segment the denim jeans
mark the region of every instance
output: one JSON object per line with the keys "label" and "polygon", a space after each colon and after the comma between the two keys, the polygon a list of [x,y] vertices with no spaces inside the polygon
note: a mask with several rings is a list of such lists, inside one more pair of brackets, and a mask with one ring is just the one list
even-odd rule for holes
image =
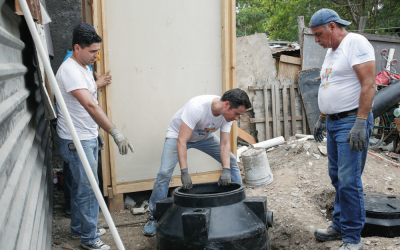
{"label": "denim jeans", "polygon": [[63,166],[63,184],[64,198],[66,205],[65,204],[66,210],[71,210],[71,198],[70,198],[72,179],[72,174],[68,163],[64,161]]}
{"label": "denim jeans", "polygon": [[333,220],[332,227],[336,230],[341,232],[343,236],[342,241],[355,244],[361,241],[361,230],[363,229],[365,221],[365,213],[363,189],[361,178],[364,168],[368,150],[369,140],[373,127],[373,115],[370,113],[366,123],[367,139],[367,148],[363,151],[358,152],[351,150],[350,145],[347,141],[347,137],[355,122],[356,116],[351,116],[337,120],[332,120],[328,117],[326,121],[327,137],[327,144],[329,176],[336,191],[333,215]]}
{"label": "denim jeans", "polygon": [[[177,138],[166,138],[165,141],[162,155],[160,171],[159,169],[154,185],[149,205],[150,209],[149,216],[153,216],[153,210],[157,201],[163,198],[167,197],[168,190],[170,181],[175,167],[178,162],[177,145]],[[199,150],[209,155],[219,162],[222,163],[220,155],[220,138],[213,134],[210,134],[201,140],[196,142],[187,142],[187,149],[194,148]],[[241,175],[240,174],[240,170],[237,164],[237,159],[235,155],[231,153],[230,158],[231,178],[231,182],[242,183]]]}
{"label": "denim jeans", "polygon": [[[100,235],[96,234],[99,209],[99,205],[82,164],[76,149],[71,150],[68,145],[74,141],[70,140],[67,140],[60,138],[59,140],[61,157],[63,157],[64,161],[68,163],[72,174],[71,193],[71,235],[76,236],[81,236],[81,242],[86,245],[95,243],[99,239]],[[98,168],[97,162],[98,154],[98,143],[97,138],[89,140],[82,140],[81,143],[93,173],[98,184],[97,168]]]}

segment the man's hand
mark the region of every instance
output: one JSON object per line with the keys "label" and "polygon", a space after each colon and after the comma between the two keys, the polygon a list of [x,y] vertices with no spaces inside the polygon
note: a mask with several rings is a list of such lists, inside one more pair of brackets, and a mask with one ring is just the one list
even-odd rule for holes
{"label": "man's hand", "polygon": [[105,142],[103,137],[99,132],[98,134],[98,145],[99,149],[104,150],[105,146]]}
{"label": "man's hand", "polygon": [[130,149],[133,154],[134,152],[134,150],[132,146],[129,142],[127,138],[120,133],[116,127],[114,127],[109,133],[113,138],[119,149],[119,153],[122,155],[126,155],[128,152],[128,148]]}
{"label": "man's hand", "polygon": [[348,137],[347,138],[347,142],[351,144],[350,145],[351,150],[356,150],[357,152],[362,151],[366,148],[367,144],[366,135],[366,122],[367,120],[363,118],[356,118],[356,120],[353,127],[349,133]]}
{"label": "man's hand", "polygon": [[191,177],[190,177],[188,172],[188,168],[184,168],[186,169],[181,169],[181,181],[184,189],[191,189],[193,185],[192,184]]}
{"label": "man's hand", "polygon": [[99,76],[95,71],[94,73],[97,80],[96,81],[97,87],[100,88],[107,85],[111,84],[112,76],[111,77],[110,72],[109,70],[106,74]]}
{"label": "man's hand", "polygon": [[223,168],[223,170],[218,182],[218,185],[221,186],[228,186],[231,182],[231,169],[229,168]]}
{"label": "man's hand", "polygon": [[326,127],[326,116],[320,115],[320,116],[314,128],[314,139],[318,142],[322,142],[324,138],[323,133],[323,132]]}

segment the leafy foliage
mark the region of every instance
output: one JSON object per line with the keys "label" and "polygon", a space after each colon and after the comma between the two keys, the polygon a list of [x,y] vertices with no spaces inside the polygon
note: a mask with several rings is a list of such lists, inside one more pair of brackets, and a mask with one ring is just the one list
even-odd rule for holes
{"label": "leafy foliage", "polygon": [[297,16],[304,16],[306,28],[312,15],[318,10],[322,8],[329,8],[334,10],[339,14],[341,18],[353,22],[347,29],[357,32],[359,25],[360,16],[366,16],[367,20],[365,28],[365,33],[396,35],[396,29],[385,29],[389,27],[400,27],[400,0],[237,0],[237,36],[250,35],[256,33],[264,32],[269,36],[271,40],[285,40],[294,41],[298,40],[298,35]]}

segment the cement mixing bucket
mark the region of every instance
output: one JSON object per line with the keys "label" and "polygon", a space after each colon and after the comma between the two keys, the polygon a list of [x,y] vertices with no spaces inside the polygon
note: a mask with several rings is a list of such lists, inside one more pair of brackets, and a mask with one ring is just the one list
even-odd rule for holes
{"label": "cement mixing bucket", "polygon": [[245,179],[247,184],[251,186],[257,186],[266,185],[270,184],[273,180],[273,176],[268,160],[267,155],[264,149],[248,149],[241,154],[243,164],[245,173]]}

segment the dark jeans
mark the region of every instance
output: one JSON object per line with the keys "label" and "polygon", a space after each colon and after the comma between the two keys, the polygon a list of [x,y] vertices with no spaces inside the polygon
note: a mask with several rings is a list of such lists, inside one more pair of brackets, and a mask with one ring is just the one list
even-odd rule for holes
{"label": "dark jeans", "polygon": [[72,174],[69,165],[66,161],[64,161],[63,168],[63,183],[64,197],[66,205],[65,204],[66,209],[70,211],[71,209],[71,192],[72,178]]}

